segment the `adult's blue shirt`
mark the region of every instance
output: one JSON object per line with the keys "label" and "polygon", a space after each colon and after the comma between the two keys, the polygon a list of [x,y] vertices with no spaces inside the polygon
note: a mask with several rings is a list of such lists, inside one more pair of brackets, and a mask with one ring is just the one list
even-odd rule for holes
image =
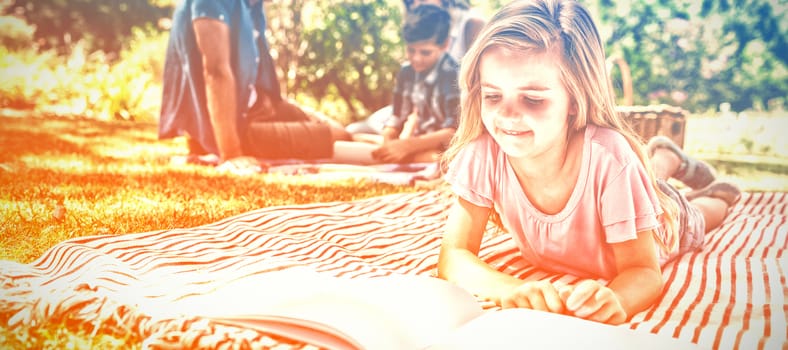
{"label": "adult's blue shirt", "polygon": [[245,133],[246,126],[245,117],[252,91],[257,87],[276,97],[280,96],[279,86],[276,77],[273,63],[265,35],[266,22],[262,0],[182,0],[174,11],[164,66],[162,103],[159,124],[159,137],[163,139],[187,134],[198,141],[206,151],[219,155],[208,111],[202,57],[196,41],[192,21],[199,18],[209,18],[223,21],[229,27],[232,71],[235,77],[238,112],[236,116],[239,134]]}

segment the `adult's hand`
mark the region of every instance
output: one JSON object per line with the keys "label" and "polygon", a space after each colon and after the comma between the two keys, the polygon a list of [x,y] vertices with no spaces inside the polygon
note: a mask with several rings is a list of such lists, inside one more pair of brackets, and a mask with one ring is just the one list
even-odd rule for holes
{"label": "adult's hand", "polygon": [[252,121],[257,120],[264,121],[273,119],[275,115],[275,107],[272,98],[266,93],[261,90],[257,90],[254,103],[247,113],[247,118]]}

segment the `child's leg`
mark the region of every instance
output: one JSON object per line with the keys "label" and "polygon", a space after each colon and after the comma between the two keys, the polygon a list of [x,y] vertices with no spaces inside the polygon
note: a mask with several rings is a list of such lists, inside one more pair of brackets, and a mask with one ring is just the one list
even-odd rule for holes
{"label": "child's leg", "polygon": [[729,183],[717,182],[701,190],[692,192],[692,197],[688,197],[664,180],[658,179],[657,183],[661,191],[670,197],[676,202],[678,210],[677,224],[680,236],[680,253],[699,249],[703,247],[705,234],[721,225],[731,208],[739,199],[741,193],[737,187]]}
{"label": "child's leg", "polygon": [[409,159],[410,161],[420,163],[426,163],[435,162],[439,160],[441,155],[441,152],[437,150],[428,150],[413,154]]}
{"label": "child's leg", "polygon": [[338,163],[367,165],[379,163],[372,155],[372,152],[380,147],[379,145],[365,142],[343,141],[335,141],[333,145],[333,152],[332,161]]}
{"label": "child's leg", "polygon": [[730,183],[722,182],[716,182],[703,189],[694,191],[687,194],[687,197],[692,205],[699,209],[705,219],[706,227],[706,233],[720,225],[728,214],[730,208],[736,204],[741,196],[741,192],[738,187]]}
{"label": "child's leg", "polygon": [[680,253],[701,249],[704,245],[706,232],[704,216],[701,212],[700,208],[692,205],[687,199],[685,195],[665,180],[658,179],[657,183],[659,190],[669,197],[676,203],[678,211],[677,215],[674,219],[677,226],[679,237],[679,248]]}
{"label": "child's leg", "polygon": [[706,233],[718,227],[723,221],[726,216],[729,207],[726,202],[720,199],[711,197],[700,197],[690,202],[690,203],[697,208],[703,216],[705,224],[705,229]]}
{"label": "child's leg", "polygon": [[[368,165],[373,164],[381,164],[380,160],[376,159],[372,156],[372,152],[380,148],[380,145],[365,142],[349,141],[335,141],[333,148],[333,154],[332,161],[340,163]],[[425,163],[436,162],[440,157],[441,151],[437,150],[428,150],[416,153],[411,155],[400,161],[400,163],[412,163],[410,162]]]}
{"label": "child's leg", "polygon": [[659,148],[654,150],[653,154],[651,156],[652,165],[654,166],[655,174],[657,178],[666,181],[673,176],[682,164],[682,160],[673,152],[663,148]]}
{"label": "child's leg", "polygon": [[382,135],[378,134],[358,133],[352,135],[352,141],[368,143],[378,145],[382,145],[384,141]]}
{"label": "child's leg", "polygon": [[709,165],[684,153],[670,138],[663,136],[655,136],[648,142],[648,150],[655,168],[657,177],[664,180],[671,177],[676,179],[693,189],[700,189],[705,187],[712,183],[715,179],[714,171]]}
{"label": "child's leg", "polygon": [[367,134],[380,135],[385,126],[386,122],[392,114],[392,106],[389,105],[376,111],[367,118],[350,124],[345,127],[345,130],[352,134],[362,133]]}

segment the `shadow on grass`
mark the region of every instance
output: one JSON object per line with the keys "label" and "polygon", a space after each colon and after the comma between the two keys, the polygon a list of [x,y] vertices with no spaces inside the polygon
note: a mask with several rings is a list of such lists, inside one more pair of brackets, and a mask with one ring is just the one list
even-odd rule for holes
{"label": "shadow on grass", "polygon": [[114,157],[106,150],[120,150],[138,147],[142,145],[165,147],[173,142],[158,143],[156,131],[156,125],[148,123],[116,122],[110,122],[82,119],[50,117],[31,117],[3,118],[0,124],[0,141],[3,151],[0,155],[0,162],[20,162],[25,157],[40,155],[63,156],[76,156],[96,162],[105,163],[119,157]]}

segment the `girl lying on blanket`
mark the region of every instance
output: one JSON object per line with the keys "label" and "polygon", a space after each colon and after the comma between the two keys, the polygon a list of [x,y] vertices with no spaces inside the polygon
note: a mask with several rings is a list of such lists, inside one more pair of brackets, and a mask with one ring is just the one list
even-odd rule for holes
{"label": "girl lying on blanket", "polygon": [[[462,113],[458,130],[443,158],[447,169],[445,177],[457,195],[448,219],[438,263],[438,275],[506,308],[521,307],[568,314],[604,323],[619,324],[655,303],[663,287],[661,266],[678,255],[702,247],[705,233],[721,224],[731,206],[740,198],[740,191],[732,184],[716,182],[710,166],[687,156],[666,137],[653,138],[646,149],[615,111],[613,91],[607,78],[603,48],[598,32],[588,10],[573,0],[528,0],[513,2],[502,8],[485,27],[468,53],[461,67]],[[524,258],[538,267],[586,278],[573,286],[560,286],[547,281],[524,281],[493,269],[477,256],[488,219],[513,236]],[[671,176],[696,190],[686,195],[665,181]]]}

